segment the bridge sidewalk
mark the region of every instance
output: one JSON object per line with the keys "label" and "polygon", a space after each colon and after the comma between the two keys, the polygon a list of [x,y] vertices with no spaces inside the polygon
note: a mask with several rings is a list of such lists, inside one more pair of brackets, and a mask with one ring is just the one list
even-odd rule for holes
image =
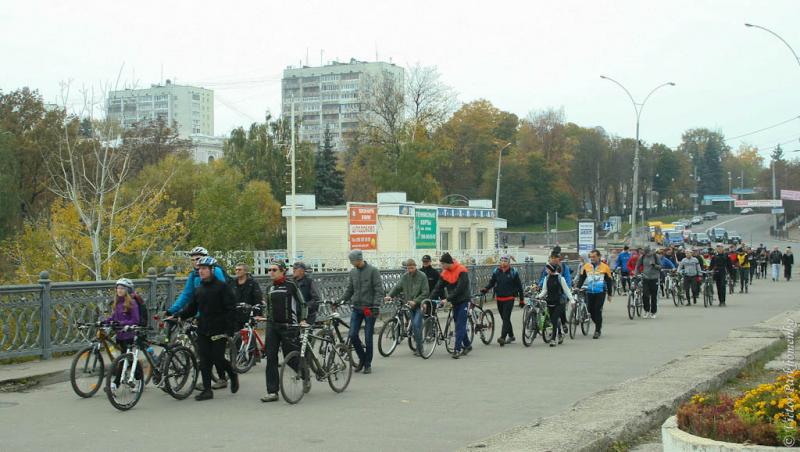
{"label": "bridge sidewalk", "polygon": [[46,360],[37,360],[14,364],[4,365],[0,366],[0,387],[8,386],[13,383],[25,380],[34,380],[39,384],[49,384],[61,382],[69,380],[69,370],[73,356],[68,356]]}

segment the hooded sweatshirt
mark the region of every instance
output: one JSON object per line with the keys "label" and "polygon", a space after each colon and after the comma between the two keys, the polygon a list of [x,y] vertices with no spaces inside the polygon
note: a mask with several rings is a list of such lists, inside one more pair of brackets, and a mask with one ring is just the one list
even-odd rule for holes
{"label": "hooded sweatshirt", "polygon": [[[125,326],[138,325],[140,319],[138,301],[132,297],[130,305],[130,310],[126,313],[124,306],[125,297],[117,297],[117,302],[112,315],[105,322],[115,321],[121,326]],[[135,332],[127,331],[119,331],[116,335],[117,340],[122,341],[132,340],[135,336]]]}
{"label": "hooded sweatshirt", "polygon": [[449,269],[445,269],[441,272],[439,281],[434,289],[431,293],[431,298],[440,298],[446,289],[447,296],[446,297],[447,301],[455,305],[457,305],[470,300],[470,287],[468,270],[459,262],[455,260]]}

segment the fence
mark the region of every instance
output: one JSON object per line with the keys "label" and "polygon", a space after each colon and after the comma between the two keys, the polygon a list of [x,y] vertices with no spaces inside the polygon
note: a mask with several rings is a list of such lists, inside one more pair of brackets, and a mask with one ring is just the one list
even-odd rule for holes
{"label": "fence", "polygon": [[[52,282],[47,271],[41,273],[39,284],[0,286],[0,359],[27,356],[39,356],[45,359],[51,358],[54,353],[78,350],[91,339],[75,327],[75,322],[92,322],[109,313],[115,281],[83,282]],[[173,302],[185,283],[185,278],[177,278],[173,269],[168,267],[163,277],[158,276],[155,269],[149,269],[147,278],[134,280],[138,293],[144,297],[151,314],[164,311]],[[322,298],[328,300],[341,300],[347,285],[347,273],[321,273],[312,275],[318,285]],[[495,266],[481,265],[469,265],[468,269],[472,291],[487,283]],[[526,263],[516,266],[524,283],[529,284],[541,273],[543,264]],[[404,270],[380,270],[384,289],[387,293],[398,281]],[[265,289],[269,280],[263,276],[255,276],[256,281]],[[154,331],[157,327],[151,321],[151,327]]]}

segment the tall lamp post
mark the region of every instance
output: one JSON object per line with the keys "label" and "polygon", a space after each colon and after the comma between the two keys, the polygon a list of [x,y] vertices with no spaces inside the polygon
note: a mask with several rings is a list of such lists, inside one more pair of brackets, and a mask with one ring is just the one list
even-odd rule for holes
{"label": "tall lamp post", "polygon": [[636,131],[635,148],[634,163],[632,211],[631,220],[631,244],[634,245],[638,242],[638,231],[636,227],[636,218],[638,205],[639,147],[639,141],[640,119],[642,111],[647,101],[655,91],[666,86],[675,86],[675,83],[671,82],[664,83],[653,88],[641,103],[637,103],[627,88],[626,88],[619,82],[610,77],[601,74],[601,79],[611,81],[623,89],[631,101],[635,110],[636,122]]}
{"label": "tall lamp post", "polygon": [[509,142],[499,150],[498,167],[496,186],[496,194],[495,205],[496,217],[499,217],[499,206],[500,184],[501,174],[502,156],[502,152],[513,143]]}

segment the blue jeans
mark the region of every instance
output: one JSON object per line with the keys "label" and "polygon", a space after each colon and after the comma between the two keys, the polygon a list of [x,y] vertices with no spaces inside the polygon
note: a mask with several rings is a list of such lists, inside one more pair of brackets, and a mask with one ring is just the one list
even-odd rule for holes
{"label": "blue jeans", "polygon": [[458,305],[454,305],[453,310],[453,314],[455,325],[455,340],[454,351],[458,352],[466,348],[471,346],[468,337],[467,330],[467,326],[469,302],[465,301]]}
{"label": "blue jeans", "polygon": [[417,347],[417,351],[421,351],[422,337],[422,328],[423,316],[422,309],[418,307],[418,308],[411,312],[411,320],[412,328]]}
{"label": "blue jeans", "polygon": [[[363,307],[354,307],[351,314],[350,330],[349,335],[353,347],[361,362],[365,368],[370,368],[373,355],[373,340],[374,326],[376,321],[376,317],[365,317]],[[358,334],[363,320],[365,324],[365,336],[366,344],[362,344],[361,340]]]}

